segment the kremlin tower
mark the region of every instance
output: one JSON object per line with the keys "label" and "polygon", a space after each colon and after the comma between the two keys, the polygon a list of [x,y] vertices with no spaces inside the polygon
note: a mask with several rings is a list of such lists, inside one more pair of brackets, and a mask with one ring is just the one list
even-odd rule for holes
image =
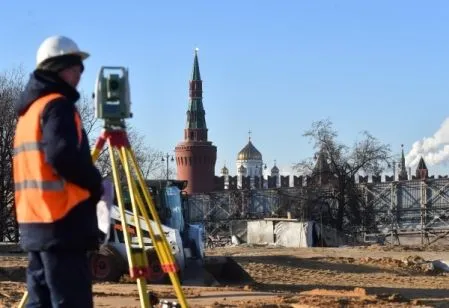
{"label": "kremlin tower", "polygon": [[212,191],[214,187],[215,165],[216,161],[217,149],[208,139],[208,130],[206,125],[205,114],[202,99],[202,82],[199,67],[197,49],[195,51],[193,69],[191,79],[189,83],[189,105],[186,113],[187,117],[186,125],[184,131],[184,140],[177,145],[175,149],[177,172],[177,179],[189,181],[185,190],[188,194],[199,193],[206,193]]}

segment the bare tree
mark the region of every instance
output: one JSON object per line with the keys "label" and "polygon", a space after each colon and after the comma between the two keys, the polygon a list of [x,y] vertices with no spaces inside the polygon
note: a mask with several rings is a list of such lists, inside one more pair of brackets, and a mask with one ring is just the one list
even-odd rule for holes
{"label": "bare tree", "polygon": [[[310,138],[319,154],[323,156],[329,167],[328,171],[337,192],[335,196],[338,202],[338,206],[335,221],[335,227],[339,230],[343,230],[344,222],[355,222],[360,221],[360,209],[357,208],[359,193],[355,186],[355,176],[361,172],[368,174],[379,175],[388,167],[391,156],[390,146],[382,143],[365,130],[361,134],[361,138],[350,147],[337,141],[338,133],[333,129],[331,120],[327,119],[312,123],[312,128],[304,132],[304,136]],[[313,169],[310,158],[297,164],[293,167],[298,171],[305,172],[313,170]],[[319,172],[319,170],[314,170],[312,177],[317,176],[314,172]]]}
{"label": "bare tree", "polygon": [[132,148],[137,160],[143,174],[146,179],[151,178],[155,179],[159,179],[164,173],[164,162],[162,161],[163,153],[162,151],[154,149],[147,144],[143,135],[142,135],[131,126],[129,126],[127,131]]}
{"label": "bare tree", "polygon": [[[165,173],[164,165],[162,161],[163,153],[149,146],[145,140],[144,136],[128,123],[127,126],[127,132],[129,140],[139,166],[145,178],[162,178]],[[89,138],[91,147],[94,147],[97,140],[101,132],[102,124],[104,123],[95,117],[95,111],[93,101],[85,95],[83,93],[78,104],[78,109],[83,122],[84,127]],[[103,176],[110,176],[112,171],[109,154],[107,147],[105,146],[102,150],[96,164]],[[123,171],[121,168],[120,171],[123,177]]]}
{"label": "bare tree", "polygon": [[[127,130],[128,138],[130,142],[131,148],[136,158],[139,167],[146,179],[150,178],[155,179],[161,178],[161,176],[164,164],[161,160],[163,156],[162,152],[150,147],[145,141],[144,136],[137,131],[131,126],[128,125]],[[106,145],[105,145],[96,163],[100,171],[103,176],[110,176],[112,173],[109,152]],[[121,179],[124,180],[124,174],[121,164],[119,171],[121,175]],[[117,154],[116,157],[118,159]]]}
{"label": "bare tree", "polygon": [[84,92],[80,92],[80,99],[77,105],[78,112],[79,112],[82,119],[84,129],[91,140],[94,136],[95,132],[101,127],[100,122],[95,116],[95,110],[93,100],[87,96]]}
{"label": "bare tree", "polygon": [[13,205],[14,201],[14,191],[12,167],[13,151],[13,142],[17,117],[15,112],[14,103],[19,97],[24,85],[24,74],[22,68],[20,67],[12,70],[2,72],[0,75],[0,162],[0,240],[16,241],[18,238],[17,226],[15,218],[15,213]]}

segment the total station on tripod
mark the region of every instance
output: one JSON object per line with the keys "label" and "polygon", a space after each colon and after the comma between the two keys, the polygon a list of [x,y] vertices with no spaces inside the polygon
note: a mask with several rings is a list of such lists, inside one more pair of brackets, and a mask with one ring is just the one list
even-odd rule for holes
{"label": "total station on tripod", "polygon": [[132,117],[130,97],[130,91],[128,69],[117,66],[104,66],[101,67],[97,77],[95,89],[97,91],[93,94],[95,107],[95,116],[100,119],[104,119],[106,123],[122,126],[124,119]]}

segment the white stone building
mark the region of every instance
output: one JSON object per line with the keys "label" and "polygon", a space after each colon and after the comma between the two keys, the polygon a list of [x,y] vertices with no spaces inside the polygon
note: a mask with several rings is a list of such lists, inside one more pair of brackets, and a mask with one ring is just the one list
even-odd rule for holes
{"label": "white stone building", "polygon": [[[264,163],[261,152],[256,148],[249,137],[248,142],[238,153],[236,161],[237,179],[237,188],[241,189],[243,185],[243,177],[250,177],[250,186],[252,189],[263,188],[268,188],[268,183],[267,179],[264,175],[264,171],[266,171],[267,167],[266,163]],[[270,171],[270,176],[275,178],[275,186],[280,187],[280,171],[276,164],[276,160]],[[224,181],[225,189],[229,189],[229,170],[225,164],[221,170],[220,175],[224,177]],[[259,182],[258,188],[256,184],[255,176],[263,180]]]}

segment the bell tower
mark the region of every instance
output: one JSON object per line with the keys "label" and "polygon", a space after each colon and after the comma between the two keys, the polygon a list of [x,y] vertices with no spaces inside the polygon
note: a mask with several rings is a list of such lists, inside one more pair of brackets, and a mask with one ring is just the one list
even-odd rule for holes
{"label": "bell tower", "polygon": [[214,189],[214,182],[216,158],[217,148],[208,139],[208,132],[203,104],[202,92],[202,82],[200,74],[198,56],[198,49],[195,49],[193,68],[191,78],[189,82],[189,103],[186,115],[186,123],[184,131],[184,140],[176,146],[175,151],[177,170],[177,180],[187,180],[187,186],[185,190],[188,194],[209,192]]}

